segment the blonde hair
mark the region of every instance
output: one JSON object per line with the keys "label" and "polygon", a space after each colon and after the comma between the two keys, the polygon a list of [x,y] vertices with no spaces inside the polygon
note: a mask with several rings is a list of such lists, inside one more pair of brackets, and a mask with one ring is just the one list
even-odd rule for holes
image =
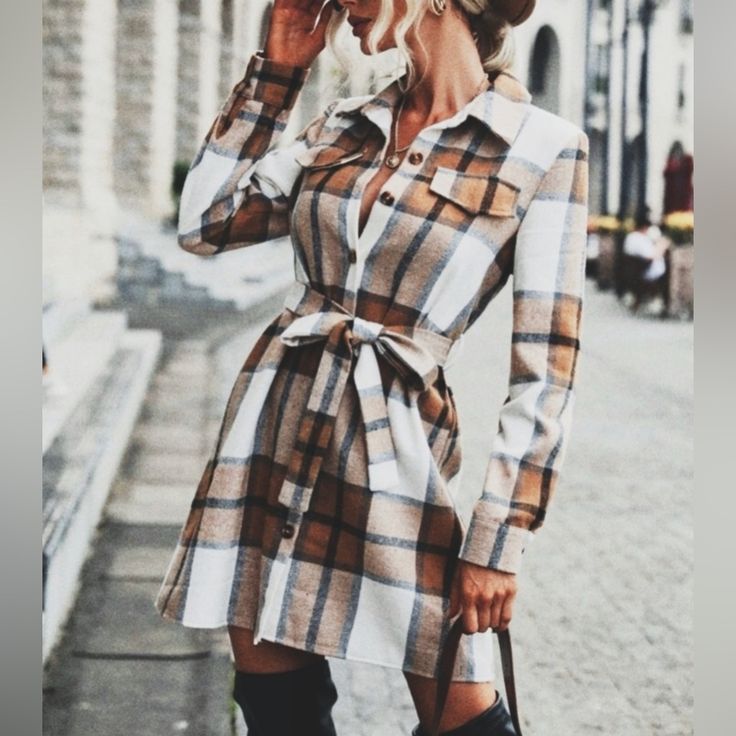
{"label": "blonde hair", "polygon": [[[489,73],[500,71],[509,67],[513,63],[514,53],[512,26],[506,19],[493,11],[493,0],[449,0],[449,4],[454,4],[467,15],[484,70]],[[394,35],[397,53],[405,63],[409,88],[416,80],[415,63],[405,37],[411,29],[417,26],[428,9],[428,0],[405,0],[407,7],[406,13],[396,25]],[[378,53],[377,45],[390,25],[394,10],[394,0],[381,0],[379,12],[372,29],[367,38],[367,45],[372,54]],[[332,15],[326,33],[327,44],[345,69],[349,68],[354,59],[341,49],[337,41],[338,30],[343,24],[345,13],[339,12]],[[426,54],[427,50],[419,37],[419,43]]]}

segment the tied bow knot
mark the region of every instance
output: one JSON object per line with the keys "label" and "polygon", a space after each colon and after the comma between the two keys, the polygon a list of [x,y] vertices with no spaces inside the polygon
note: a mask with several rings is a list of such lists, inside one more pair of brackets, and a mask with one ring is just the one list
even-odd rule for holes
{"label": "tied bow knot", "polygon": [[304,415],[300,421],[286,476],[278,497],[280,503],[303,512],[307,507],[334,429],[337,413],[349,377],[352,371],[362,415],[368,462],[368,482],[371,491],[391,492],[398,487],[399,479],[394,438],[391,431],[388,408],[378,361],[379,356],[390,364],[408,386],[420,391],[427,389],[436,379],[440,365],[444,365],[453,341],[440,333],[412,326],[388,326],[358,317],[305,283],[294,282],[283,305],[297,316],[280,335],[281,342],[293,347],[322,341],[326,344],[321,355]]}
{"label": "tied bow knot", "polygon": [[363,343],[374,344],[383,330],[383,324],[367,320],[354,316],[348,321],[352,328],[351,343],[356,347]]}

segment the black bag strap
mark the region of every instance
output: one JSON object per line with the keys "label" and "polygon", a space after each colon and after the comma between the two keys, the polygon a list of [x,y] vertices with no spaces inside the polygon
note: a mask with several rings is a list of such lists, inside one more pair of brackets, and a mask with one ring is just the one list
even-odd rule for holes
{"label": "black bag strap", "polygon": [[[452,675],[461,636],[463,635],[461,615],[457,617],[449,630],[440,659],[440,668],[434,714],[429,732],[429,736],[439,736],[439,726],[449,690]],[[511,717],[518,736],[522,736],[518,713],[513,666],[512,649],[509,629],[502,631],[496,632],[498,639],[507,700]]]}

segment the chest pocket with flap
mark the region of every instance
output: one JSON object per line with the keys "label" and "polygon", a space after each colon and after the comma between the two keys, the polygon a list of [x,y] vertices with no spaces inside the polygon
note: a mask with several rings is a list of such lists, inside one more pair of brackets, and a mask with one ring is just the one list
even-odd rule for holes
{"label": "chest pocket with flap", "polygon": [[498,217],[513,217],[516,213],[516,206],[520,188],[508,181],[493,175],[470,174],[445,167],[438,167],[429,185],[430,190],[453,202],[470,214],[483,214]]}
{"label": "chest pocket with flap", "polygon": [[[323,191],[327,188],[334,195],[341,196],[350,190],[359,172],[354,167],[347,165],[351,162],[356,162],[365,157],[365,150],[359,147],[348,150],[332,143],[318,143],[301,152],[295,156],[295,161],[303,168],[294,188],[290,200],[290,207],[295,208],[302,194],[308,194],[310,198],[315,190]],[[309,202],[308,207],[312,207],[311,199],[307,198],[301,202]]]}
{"label": "chest pocket with flap", "polygon": [[302,152],[295,157],[295,160],[303,167],[312,171],[331,168],[360,159],[364,156],[364,150],[360,149],[347,150],[339,146],[332,144],[317,144]]}

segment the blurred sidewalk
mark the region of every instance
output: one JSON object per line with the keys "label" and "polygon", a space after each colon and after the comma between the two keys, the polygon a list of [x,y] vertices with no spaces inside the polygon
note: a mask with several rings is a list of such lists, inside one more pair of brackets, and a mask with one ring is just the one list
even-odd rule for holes
{"label": "blurred sidewalk", "polygon": [[[692,368],[693,324],[634,318],[608,293],[601,293],[589,282],[573,441],[561,485],[543,529],[525,556],[514,622],[517,685],[523,723],[538,736],[603,733],[633,736],[686,736],[692,733],[692,533],[690,514],[692,483]],[[95,549],[84,571],[80,595],[63,643],[49,665],[45,681],[45,736],[112,736],[184,734],[216,736],[246,733],[229,697],[232,670],[225,631],[197,631],[159,620],[152,602],[219,425],[225,402],[236,373],[260,331],[281,307],[278,298],[256,312],[216,321],[192,338],[165,338],[163,360],[152,384],[123,469],[117,481]],[[463,432],[464,486],[479,490],[506,383],[510,329],[510,295],[506,289],[467,336],[462,356],[447,374],[458,400]],[[330,659],[340,696],[334,711],[340,736],[407,736],[416,720],[402,673],[370,665]]]}
{"label": "blurred sidewalk", "polygon": [[[523,725],[536,736],[607,734],[618,736],[689,736],[693,731],[693,410],[694,322],[633,316],[610,292],[600,292],[592,281],[587,282],[577,394],[570,445],[556,496],[552,499],[544,525],[524,555],[513,625],[517,689]],[[510,293],[502,293],[469,334],[459,365],[447,371],[465,428],[463,447],[467,461],[464,487],[480,489],[500,402],[506,387],[497,378],[499,368],[506,376],[511,315]]]}

